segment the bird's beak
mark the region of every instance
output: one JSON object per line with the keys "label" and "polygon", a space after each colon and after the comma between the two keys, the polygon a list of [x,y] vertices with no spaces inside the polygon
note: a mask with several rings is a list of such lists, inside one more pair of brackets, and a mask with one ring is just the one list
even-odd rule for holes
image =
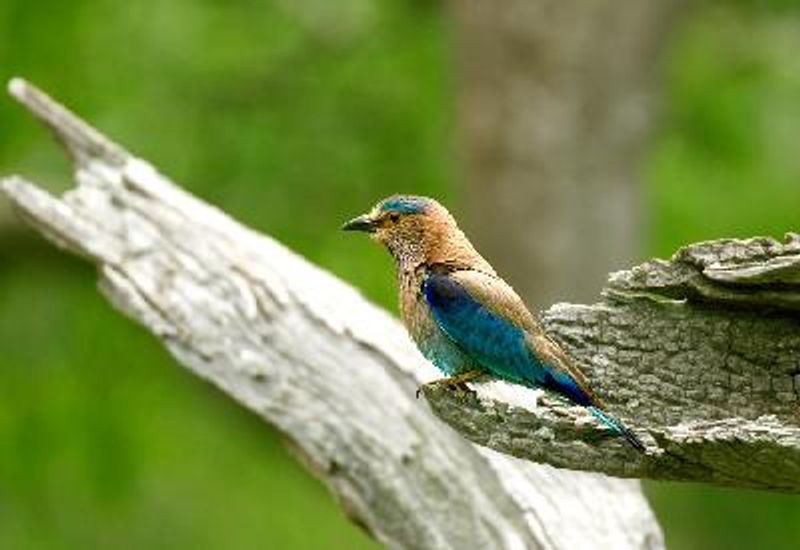
{"label": "bird's beak", "polygon": [[376,227],[375,220],[368,214],[364,214],[349,221],[342,226],[342,230],[349,231],[359,231],[371,233],[375,231]]}

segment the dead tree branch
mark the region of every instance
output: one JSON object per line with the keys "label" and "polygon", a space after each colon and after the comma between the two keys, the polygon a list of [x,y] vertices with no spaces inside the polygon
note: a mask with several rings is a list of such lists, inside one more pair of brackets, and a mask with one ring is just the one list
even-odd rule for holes
{"label": "dead tree branch", "polygon": [[[49,127],[74,159],[77,186],[58,198],[20,177],[6,178],[0,186],[21,215],[56,244],[93,262],[98,268],[101,290],[119,308],[157,336],[178,361],[284,432],[313,471],[329,486],[351,518],[387,546],[410,548],[662,548],[664,539],[637,482],[556,469],[523,461],[471,444],[432,415],[424,401],[413,399],[417,384],[436,375],[421,358],[396,320],[364,300],[358,292],[269,238],[241,226],[221,212],[184,192],[145,162],[134,157],[28,83],[16,78],[9,86],[11,94]],[[596,455],[616,457],[618,468],[602,468],[620,474],[626,462],[639,460],[612,440],[598,444]],[[563,446],[589,447],[577,440],[553,443],[553,457],[561,456]],[[521,435],[528,442],[544,440],[534,428]],[[476,417],[477,409],[463,407],[466,417]],[[563,419],[563,431],[574,425],[570,419]],[[589,455],[580,467],[592,468]],[[551,323],[557,330],[571,323]],[[444,397],[436,405],[446,410]]]}
{"label": "dead tree branch", "polygon": [[788,234],[783,243],[767,238],[710,241],[684,247],[669,261],[656,260],[611,275],[600,303],[591,305],[556,304],[542,315],[550,331],[575,357],[608,404],[653,446],[647,456],[632,456],[630,450],[611,440],[587,444],[595,431],[564,420],[576,414],[561,404],[532,412],[522,400],[512,407],[490,387],[481,389],[465,403],[443,392],[430,397],[436,413],[471,440],[508,454],[570,468],[594,470],[625,477],[704,481],[727,485],[797,492],[800,486],[800,235]]}

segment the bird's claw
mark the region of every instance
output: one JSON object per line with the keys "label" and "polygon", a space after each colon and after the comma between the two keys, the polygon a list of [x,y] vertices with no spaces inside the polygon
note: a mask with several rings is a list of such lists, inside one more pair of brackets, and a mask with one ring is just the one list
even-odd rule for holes
{"label": "bird's claw", "polygon": [[416,391],[416,398],[418,399],[424,388],[428,388],[441,387],[447,390],[454,390],[458,397],[462,397],[466,395],[471,391],[466,382],[475,378],[481,374],[479,371],[466,371],[468,372],[457,375],[432,381],[419,386]]}

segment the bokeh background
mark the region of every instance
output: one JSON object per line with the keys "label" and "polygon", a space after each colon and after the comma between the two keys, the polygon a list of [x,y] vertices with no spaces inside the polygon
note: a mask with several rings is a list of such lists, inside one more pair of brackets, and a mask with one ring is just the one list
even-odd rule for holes
{"label": "bokeh background", "polygon": [[[110,135],[203,198],[356,284],[373,300],[395,310],[390,261],[376,246],[354,246],[336,230],[343,219],[395,191],[432,194],[459,210],[464,198],[457,147],[455,54],[451,16],[445,4],[427,0],[117,1],[0,0],[0,81],[21,74],[44,88]],[[376,545],[346,520],[329,494],[284,450],[280,435],[177,366],[151,336],[113,311],[95,290],[93,269],[43,243],[0,202],[0,548],[372,548]],[[682,244],[706,238],[781,234],[800,227],[800,3],[790,0],[712,0],[696,3],[676,24],[660,62],[660,107],[655,131],[647,143],[640,180],[646,214],[640,258],[669,255]],[[684,484],[644,484],[672,549],[797,548],[800,497]],[[20,173],[61,190],[69,185],[69,165],[47,135],[12,100],[0,98],[0,174]]]}

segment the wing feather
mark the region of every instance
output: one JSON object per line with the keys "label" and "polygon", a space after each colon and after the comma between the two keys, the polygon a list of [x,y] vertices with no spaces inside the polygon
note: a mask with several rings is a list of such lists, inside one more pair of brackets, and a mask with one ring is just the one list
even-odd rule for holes
{"label": "wing feather", "polygon": [[596,399],[589,389],[582,374],[574,368],[565,352],[547,335],[516,293],[499,278],[478,271],[462,270],[449,273],[431,273],[424,279],[422,291],[437,324],[447,336],[478,364],[496,376],[520,383],[541,386],[560,392],[578,404],[586,406],[596,403]]}

